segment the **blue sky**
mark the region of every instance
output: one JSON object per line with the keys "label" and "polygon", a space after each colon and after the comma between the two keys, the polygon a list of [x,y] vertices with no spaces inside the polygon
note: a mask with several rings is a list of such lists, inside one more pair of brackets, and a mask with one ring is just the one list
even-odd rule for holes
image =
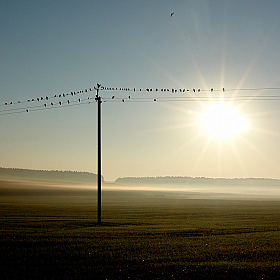
{"label": "blue sky", "polygon": [[[95,86],[97,82],[109,87],[152,88],[199,88],[204,90],[225,88],[228,95],[279,95],[279,90],[237,91],[227,91],[227,89],[250,88],[280,88],[280,5],[279,1],[121,1],[1,1],[0,8],[1,67],[0,104],[8,102],[83,90]],[[114,180],[119,177],[130,176],[195,176],[218,177],[266,177],[279,178],[280,154],[279,140],[280,132],[280,121],[279,100],[247,101],[237,101],[233,104],[251,122],[251,128],[238,137],[221,141],[209,137],[198,124],[199,115],[210,102],[103,102],[102,107],[103,174],[106,180]],[[96,173],[97,152],[96,145],[96,127],[97,105],[92,104],[18,114],[0,115],[1,142],[0,149],[0,166],[39,169],[88,171]],[[113,96],[127,99],[128,93],[120,91],[101,91],[103,99]],[[168,93],[132,93],[130,98],[172,96]],[[82,97],[95,96],[91,93]],[[8,108],[2,105],[1,110]],[[209,96],[208,90],[204,95]]]}

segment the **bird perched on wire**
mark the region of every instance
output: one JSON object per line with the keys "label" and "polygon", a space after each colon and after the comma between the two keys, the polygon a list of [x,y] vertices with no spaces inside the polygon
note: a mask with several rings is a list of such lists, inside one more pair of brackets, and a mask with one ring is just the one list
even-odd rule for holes
{"label": "bird perched on wire", "polygon": [[174,14],[174,12],[172,12],[170,16],[172,17]]}

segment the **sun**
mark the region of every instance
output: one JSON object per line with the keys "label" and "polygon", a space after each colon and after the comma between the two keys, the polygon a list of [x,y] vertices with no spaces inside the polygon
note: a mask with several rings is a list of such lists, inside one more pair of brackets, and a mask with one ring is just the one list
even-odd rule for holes
{"label": "sun", "polygon": [[205,132],[209,134],[213,137],[220,139],[231,139],[235,135],[241,132],[246,131],[249,127],[249,122],[242,116],[238,113],[237,109],[233,107],[230,103],[218,102],[220,103],[212,103],[212,105],[206,108],[206,109],[201,115],[200,122]]}

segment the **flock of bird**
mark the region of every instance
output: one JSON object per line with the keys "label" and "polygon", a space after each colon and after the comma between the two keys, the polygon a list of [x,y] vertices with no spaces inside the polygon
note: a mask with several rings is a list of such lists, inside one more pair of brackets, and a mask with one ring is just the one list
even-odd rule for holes
{"label": "flock of bird", "polygon": [[[75,100],[71,97],[99,90],[111,92],[114,91],[120,92],[143,93],[172,93],[172,95],[167,96],[165,95],[156,97],[148,97],[142,94],[137,96],[126,95],[126,97],[119,97],[115,95],[111,95],[111,97],[102,96],[102,102],[126,102],[124,101],[137,102],[174,101],[193,101],[215,99],[220,99],[222,95],[216,96],[207,94],[207,96],[200,96],[194,93],[207,92],[211,93],[216,92],[225,93],[225,88],[219,89],[209,88],[211,89],[197,89],[193,88],[191,89],[181,88],[177,89],[173,88],[149,88],[105,87],[97,84],[97,87],[93,87],[83,90],[77,91],[73,91],[69,93],[63,93],[50,96],[40,97],[28,99],[24,101],[8,102],[0,105],[0,115],[12,114],[17,113],[27,112],[60,107],[88,104],[95,102],[97,95],[91,97],[89,96],[85,98],[80,97]],[[238,100],[279,100],[279,97],[275,95],[253,95],[249,96],[238,96]],[[279,90],[279,88],[257,88],[253,89],[229,89],[226,91],[242,91]],[[223,100],[233,100],[232,97],[223,95]],[[44,101],[44,104],[33,105],[34,103]],[[23,107],[21,105],[26,103],[30,103],[30,105]],[[180,96],[174,96],[173,93],[181,93]],[[1,106],[7,106],[7,108],[1,110]],[[60,99],[57,101],[51,99],[53,99]],[[236,95],[235,98],[237,101]]]}
{"label": "flock of bird", "polygon": [[[162,92],[179,93],[191,92],[196,93],[194,92],[209,91],[209,90],[194,89],[196,88],[191,89],[187,89],[183,88],[178,89],[170,88],[172,89],[166,88],[160,88],[162,89],[157,88],[153,89],[154,88],[144,88],[146,89],[138,88],[140,89],[134,88],[128,88],[106,87],[102,86],[98,89],[108,91],[117,91],[144,92]],[[70,96],[75,96],[79,94],[87,93],[97,89],[98,88],[95,87],[87,89],[84,90],[76,91],[69,93],[55,94],[57,95],[51,96],[40,97],[28,99],[24,101],[8,102],[3,103],[5,104],[0,104],[0,106],[4,106],[34,102],[38,101],[37,102],[45,100],[48,101],[53,98],[64,98]],[[221,92],[225,92],[225,88],[222,88]],[[212,87],[209,92],[213,92],[214,90]],[[51,101],[50,105],[54,105],[53,101],[52,103]],[[112,99],[116,98],[113,94]],[[70,103],[70,100],[67,100],[68,104]],[[128,100],[132,97],[128,96]],[[82,101],[78,98],[78,102]],[[44,105],[46,108],[46,103]]]}

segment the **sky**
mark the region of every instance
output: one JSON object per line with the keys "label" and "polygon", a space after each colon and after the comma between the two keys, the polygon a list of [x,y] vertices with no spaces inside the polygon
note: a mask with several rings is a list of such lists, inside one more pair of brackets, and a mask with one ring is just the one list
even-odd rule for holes
{"label": "sky", "polygon": [[[251,177],[280,179],[280,105],[279,101],[280,75],[280,4],[279,0],[263,1],[236,0],[142,1],[15,1],[11,0],[0,2],[1,75],[0,80],[0,166],[26,169],[83,171],[97,173],[97,105],[94,101],[96,91],[88,91],[72,97],[70,93],[92,88],[98,84],[111,88],[135,88],[143,91],[100,90],[102,121],[102,174],[106,181],[113,181],[120,177],[175,176],[240,178]],[[248,123],[247,129],[227,138],[214,137],[203,128],[200,121],[204,111],[213,105],[213,97],[216,101],[223,97]],[[178,89],[177,93],[159,91],[155,93],[155,89]],[[84,100],[90,97],[91,104],[78,104],[78,98]],[[39,102],[27,103],[27,99],[42,98]],[[62,93],[69,95],[64,98],[53,98]],[[65,106],[67,101],[78,106]],[[191,90],[180,94],[179,89]],[[51,110],[51,102],[58,104]],[[17,108],[23,108],[22,113],[17,113]],[[230,102],[226,98],[236,98]],[[154,89],[147,93],[146,88]]]}

